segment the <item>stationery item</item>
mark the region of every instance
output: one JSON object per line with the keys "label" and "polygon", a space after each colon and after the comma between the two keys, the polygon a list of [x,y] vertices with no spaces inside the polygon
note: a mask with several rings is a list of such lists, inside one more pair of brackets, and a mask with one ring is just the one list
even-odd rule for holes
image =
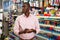
{"label": "stationery item", "polygon": [[50,24],[50,22],[51,21],[47,20],[46,19],[45,24]]}
{"label": "stationery item", "polygon": [[52,5],[54,4],[54,0],[49,0],[49,4]]}
{"label": "stationery item", "polygon": [[44,12],[44,16],[51,16],[51,14],[46,12],[45,14]]}
{"label": "stationery item", "polygon": [[52,31],[53,29],[53,27],[50,27],[49,30]]}
{"label": "stationery item", "polygon": [[60,35],[59,37],[58,35],[56,40],[60,40]]}
{"label": "stationery item", "polygon": [[57,26],[57,22],[55,20],[54,25]]}
{"label": "stationery item", "polygon": [[40,0],[40,8],[44,7],[43,6],[43,0]]}
{"label": "stationery item", "polygon": [[48,5],[48,0],[44,0],[44,7],[47,7]]}
{"label": "stationery item", "polygon": [[56,12],[56,16],[59,17],[60,17],[60,10],[57,10]]}
{"label": "stationery item", "polygon": [[37,7],[39,7],[39,5],[38,1],[35,1],[36,8]]}

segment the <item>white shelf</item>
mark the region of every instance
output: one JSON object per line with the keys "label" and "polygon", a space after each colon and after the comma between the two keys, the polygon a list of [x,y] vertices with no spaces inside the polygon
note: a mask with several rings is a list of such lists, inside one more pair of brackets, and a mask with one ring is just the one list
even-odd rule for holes
{"label": "white shelf", "polygon": [[60,36],[60,34],[54,33],[54,32],[51,34],[58,36]]}
{"label": "white shelf", "polygon": [[3,13],[0,13],[0,20],[3,20]]}
{"label": "white shelf", "polygon": [[38,24],[41,26],[48,27],[59,28],[60,28],[60,26],[49,25],[47,24]]}
{"label": "white shelf", "polygon": [[41,30],[42,32],[47,33],[52,33],[52,32],[44,30]]}
{"label": "white shelf", "polygon": [[60,34],[58,33],[53,32],[52,34],[58,36],[60,36]]}
{"label": "white shelf", "polygon": [[36,36],[46,40],[47,40],[49,39],[42,36],[36,35]]}
{"label": "white shelf", "polygon": [[59,31],[60,33],[60,27],[55,27],[54,29],[55,31]]}
{"label": "white shelf", "polygon": [[54,17],[42,16],[37,16],[38,20],[40,18],[51,18],[60,19],[60,17]]}
{"label": "white shelf", "polygon": [[0,22],[0,27],[2,27],[2,22]]}
{"label": "white shelf", "polygon": [[57,36],[60,36],[60,34],[58,33],[48,31],[44,30],[40,30],[46,33],[50,33]]}
{"label": "white shelf", "polygon": [[49,27],[56,27],[53,25],[43,24],[39,24],[40,26]]}

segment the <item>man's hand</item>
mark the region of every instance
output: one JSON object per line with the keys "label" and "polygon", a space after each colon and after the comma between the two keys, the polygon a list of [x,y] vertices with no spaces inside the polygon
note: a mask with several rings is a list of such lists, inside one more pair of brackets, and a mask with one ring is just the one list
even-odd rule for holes
{"label": "man's hand", "polygon": [[23,31],[19,32],[19,34],[22,34],[30,32],[28,31],[30,30],[26,29]]}
{"label": "man's hand", "polygon": [[25,29],[25,33],[31,33],[32,32],[36,33],[36,30],[32,29]]}
{"label": "man's hand", "polygon": [[26,29],[23,31],[19,32],[19,34],[27,33],[31,33],[32,32],[36,33],[36,30],[32,29]]}
{"label": "man's hand", "polygon": [[24,31],[20,31],[22,32],[19,32],[19,35],[24,33]]}
{"label": "man's hand", "polygon": [[31,28],[32,32],[36,33],[36,30],[32,29]]}

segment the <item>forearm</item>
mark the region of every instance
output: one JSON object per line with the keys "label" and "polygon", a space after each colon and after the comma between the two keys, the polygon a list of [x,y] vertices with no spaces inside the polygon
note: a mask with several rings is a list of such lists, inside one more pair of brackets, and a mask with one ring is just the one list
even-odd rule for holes
{"label": "forearm", "polygon": [[33,32],[36,33],[36,30],[32,29],[26,29],[23,31],[19,32],[19,34],[29,33]]}

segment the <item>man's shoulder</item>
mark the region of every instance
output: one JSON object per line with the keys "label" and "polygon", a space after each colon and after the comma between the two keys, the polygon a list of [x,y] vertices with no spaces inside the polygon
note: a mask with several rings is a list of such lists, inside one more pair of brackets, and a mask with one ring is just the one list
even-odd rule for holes
{"label": "man's shoulder", "polygon": [[35,15],[31,14],[33,18],[37,18]]}
{"label": "man's shoulder", "polygon": [[16,18],[18,19],[22,18],[23,15],[20,15]]}
{"label": "man's shoulder", "polygon": [[22,17],[24,15],[20,15],[17,17]]}

